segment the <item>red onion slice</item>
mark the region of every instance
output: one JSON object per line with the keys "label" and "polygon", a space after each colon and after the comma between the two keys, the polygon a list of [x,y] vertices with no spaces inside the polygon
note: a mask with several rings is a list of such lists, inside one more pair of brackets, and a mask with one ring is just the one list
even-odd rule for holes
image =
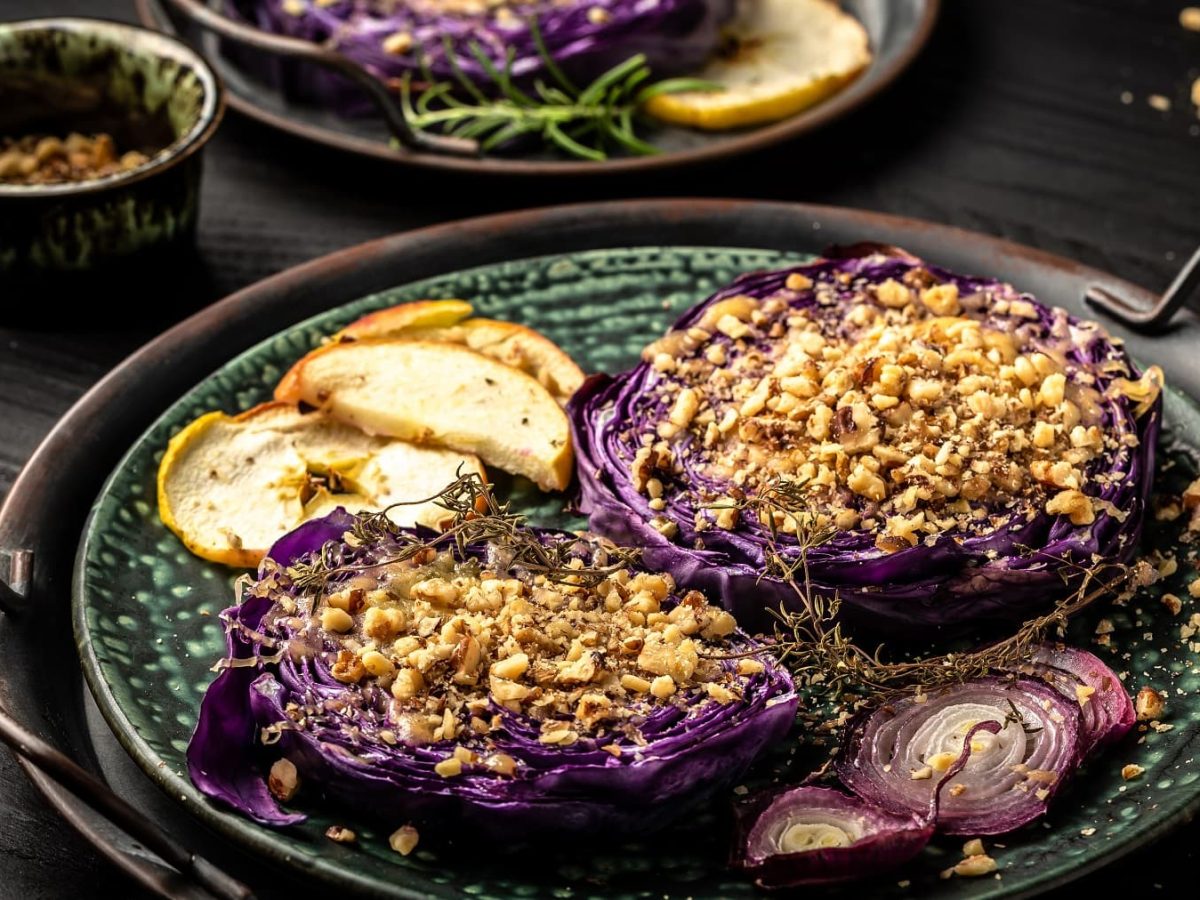
{"label": "red onion slice", "polygon": [[[940,782],[946,781],[936,813],[937,828],[945,833],[986,835],[1010,832],[1045,813],[1050,798],[1079,763],[1080,705],[1038,679],[988,676],[918,697],[907,697],[876,709],[851,725],[836,768],[841,780],[853,793],[893,814],[929,814]],[[964,762],[964,742],[970,751]],[[960,763],[962,769],[945,778]]]}
{"label": "red onion slice", "polygon": [[737,829],[733,865],[750,874],[758,886],[770,889],[835,883],[877,874],[912,859],[926,846],[934,831],[931,821],[919,815],[891,813],[834,789],[809,786],[777,791],[765,791],[737,805]]}
{"label": "red onion slice", "polygon": [[1135,705],[1117,675],[1101,660],[1089,652],[1059,644],[1044,644],[1035,649],[1029,662],[1019,667],[1020,673],[1044,680],[1070,700],[1078,703],[1081,709],[1080,756],[1086,755],[1095,749],[1118,741],[1129,732],[1136,720]]}

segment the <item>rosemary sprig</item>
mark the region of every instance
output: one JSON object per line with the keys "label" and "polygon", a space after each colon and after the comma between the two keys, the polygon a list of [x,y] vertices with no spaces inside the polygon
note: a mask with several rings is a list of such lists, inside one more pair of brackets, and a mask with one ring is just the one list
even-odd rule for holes
{"label": "rosemary sprig", "polygon": [[653,97],[674,92],[720,90],[720,85],[694,78],[676,78],[649,82],[652,73],[643,55],[637,55],[615,66],[581,89],[572,83],[561,70],[546,47],[535,19],[529,21],[534,41],[551,81],[535,80],[530,92],[517,87],[512,78],[514,51],[509,48],[503,68],[496,65],[479,44],[472,42],[469,50],[495,87],[495,96],[489,96],[462,70],[448,41],[445,55],[454,76],[453,81],[437,80],[422,62],[422,83],[416,83],[409,72],[399,82],[400,100],[405,115],[413,129],[477,140],[485,153],[528,135],[575,158],[602,161],[618,147],[636,155],[652,155],[661,151],[637,135],[636,128],[640,107]]}
{"label": "rosemary sprig", "polygon": [[[368,562],[346,562],[344,545],[332,540],[312,560],[290,566],[288,574],[295,587],[303,592],[320,590],[334,577],[373,569],[418,558],[431,560],[437,553],[453,549],[458,559],[467,559],[467,548],[485,544],[488,548],[488,565],[543,576],[552,582],[588,586],[595,585],[622,568],[635,564],[640,558],[640,550],[605,544],[586,561],[579,553],[579,540],[573,537],[546,540],[525,527],[525,517],[511,511],[508,502],[500,503],[489,485],[475,472],[463,473],[460,468],[457,479],[436,495],[413,501],[397,503],[377,512],[357,514],[346,541],[351,547],[387,546],[387,553]],[[394,508],[433,502],[450,513],[449,523],[441,533],[421,532],[396,526],[388,514]]]}

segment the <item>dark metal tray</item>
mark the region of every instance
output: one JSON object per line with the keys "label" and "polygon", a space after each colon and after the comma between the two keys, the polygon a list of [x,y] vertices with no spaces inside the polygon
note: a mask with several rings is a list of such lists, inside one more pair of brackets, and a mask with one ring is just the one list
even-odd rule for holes
{"label": "dark metal tray", "polygon": [[[70,624],[69,596],[72,565],[82,524],[102,481],[131,443],[168,404],[226,360],[291,323],[378,290],[472,266],[534,256],[609,247],[678,245],[727,246],[818,252],[828,245],[868,240],[894,244],[953,268],[994,275],[1017,283],[1048,301],[1086,315],[1083,291],[1096,283],[1138,302],[1153,303],[1152,293],[1095,270],[1025,247],[944,226],[859,211],[749,201],[649,200],[554,208],[475,219],[381,239],[284,272],[236,294],[181,323],[133,355],[95,387],[62,420],[30,460],[0,511],[0,553],[22,549],[35,551],[27,605],[18,615],[0,618],[0,651],[6,661],[0,678],[0,702],[19,719],[88,768],[101,774],[117,791],[165,829],[236,874],[262,884],[261,866],[228,844],[207,832],[141,773],[117,743],[83,689]],[[145,851],[79,805],[69,793],[27,767],[34,784],[67,820],[109,857],[146,887],[168,896],[199,896],[151,861]],[[1184,311],[1169,331],[1150,339],[1113,326],[1112,331],[1126,338],[1134,355],[1164,366],[1174,386],[1200,397],[1200,368],[1192,364],[1200,320]],[[288,890],[287,880],[271,878],[272,892]],[[1106,862],[1135,845],[1112,848]],[[1163,831],[1186,816],[1162,822]]]}

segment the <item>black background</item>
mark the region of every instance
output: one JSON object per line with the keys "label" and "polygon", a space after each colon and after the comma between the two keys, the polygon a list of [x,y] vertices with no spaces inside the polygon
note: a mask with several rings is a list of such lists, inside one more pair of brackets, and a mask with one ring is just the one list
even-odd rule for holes
{"label": "black background", "polygon": [[[470,215],[567,201],[642,196],[735,196],[855,206],[931,219],[1017,240],[1082,261],[1159,290],[1200,241],[1200,115],[1189,99],[1191,84],[1200,74],[1200,34],[1183,30],[1177,20],[1184,0],[945,0],[945,12],[924,55],[897,85],[866,107],[817,135],[751,157],[639,180],[509,181],[434,175],[363,161],[302,143],[230,114],[207,152],[198,260],[175,278],[102,284],[70,296],[0,294],[0,323],[15,309],[34,312],[35,327],[0,327],[0,497],[56,418],[109,368],[168,324],[239,287],[314,256],[380,235]],[[0,752],[0,897],[129,895],[123,880],[43,804],[5,752]],[[1199,829],[1193,825],[1070,888],[1081,893],[1134,892],[1193,893]],[[0,0],[0,20],[55,14],[77,14],[132,19],[131,5],[123,0]],[[1146,102],[1153,93],[1169,98],[1171,111],[1161,113]]]}

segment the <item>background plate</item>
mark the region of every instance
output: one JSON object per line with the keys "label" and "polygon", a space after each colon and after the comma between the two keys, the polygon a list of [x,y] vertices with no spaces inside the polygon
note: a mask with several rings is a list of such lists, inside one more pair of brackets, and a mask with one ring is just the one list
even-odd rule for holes
{"label": "background plate", "polygon": [[[796,254],[729,248],[644,247],[548,256],[493,264],[383,291],[294,326],[240,354],[174,403],[132,448],[100,494],[81,547],[75,589],[75,623],[88,683],[120,741],[159,785],[219,831],[303,874],[372,893],[408,896],[753,896],[751,885],[727,872],[724,803],[703,810],[666,834],[643,842],[566,852],[508,855],[465,843],[423,848],[403,859],[387,848],[386,834],[352,824],[362,837],[359,849],[334,845],[322,836],[328,825],[346,823],[346,816],[326,811],[286,833],[271,831],[211,807],[184,777],[184,753],[213,664],[223,653],[222,629],[215,615],[231,599],[232,570],[193,557],[157,519],[153,476],[168,438],[192,418],[211,409],[238,411],[265,400],[288,365],[327,335],[369,309],[422,298],[461,297],[473,300],[480,314],[532,324],[565,347],[587,371],[618,371],[635,361],[641,348],[686,308],[744,271],[796,261]],[[1057,801],[1050,819],[1001,840],[1002,881],[940,880],[937,872],[958,858],[961,841],[941,841],[900,874],[871,886],[878,896],[1012,895],[1066,876],[1151,833],[1200,797],[1200,770],[1183,762],[1184,749],[1196,733],[1183,719],[1200,707],[1195,696],[1200,680],[1190,667],[1192,653],[1178,641],[1178,623],[1156,598],[1165,588],[1185,597],[1190,567],[1182,565],[1172,584],[1154,588],[1132,608],[1112,613],[1122,654],[1112,661],[1134,691],[1145,682],[1170,692],[1176,729],[1131,740],[1101,758]],[[1200,412],[1178,393],[1170,399],[1167,420],[1180,447],[1197,445]],[[517,503],[537,524],[562,525],[561,502],[517,486]],[[781,775],[796,780],[812,768],[812,759],[790,761],[787,746],[755,772],[760,779]],[[1176,493],[1196,473],[1191,457],[1180,451],[1170,477]],[[1159,525],[1147,536],[1147,547],[1179,547],[1174,527]],[[1126,784],[1118,773],[1123,764],[1136,761],[1147,769],[1138,781]],[[1099,613],[1079,625],[1077,642],[1087,643]],[[896,886],[900,876],[911,881],[910,889]]]}
{"label": "background plate", "polygon": [[489,157],[466,159],[394,149],[382,121],[370,118],[346,118],[319,107],[289,99],[275,87],[256,79],[220,54],[216,40],[210,35],[203,38],[161,0],[135,0],[139,18],[147,26],[182,35],[205,53],[226,84],[229,106],[267,125],[320,144],[405,165],[500,174],[539,175],[566,175],[632,172],[711,161],[767,147],[812,131],[858,107],[899,77],[923,47],[936,21],[940,0],[846,0],[841,4],[863,24],[869,35],[874,57],[866,72],[844,90],[812,108],[777,124],[727,133],[707,133],[663,125],[654,132],[653,141],[665,150],[661,155],[645,157],[619,157],[601,163],[575,160],[551,153],[519,158]]}

